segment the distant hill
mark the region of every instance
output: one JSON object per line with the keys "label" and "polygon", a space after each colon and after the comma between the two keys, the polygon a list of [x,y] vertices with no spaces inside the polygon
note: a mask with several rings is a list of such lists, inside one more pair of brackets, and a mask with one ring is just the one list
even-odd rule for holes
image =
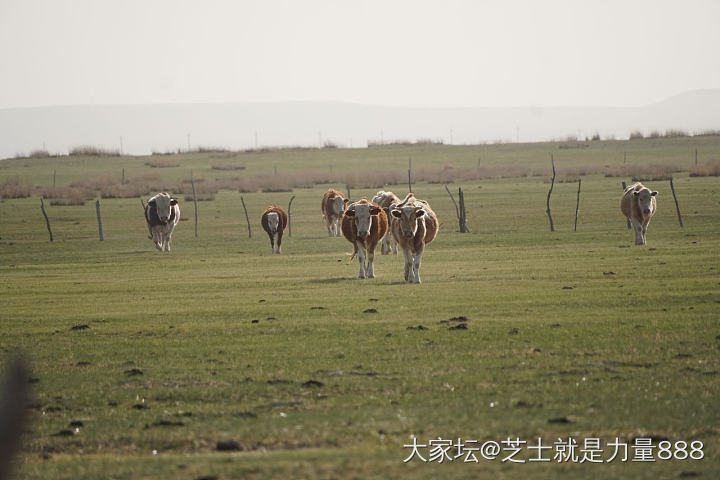
{"label": "distant hill", "polygon": [[583,137],[598,133],[604,137],[626,138],[632,130],[648,133],[653,130],[680,129],[691,133],[709,129],[720,129],[720,89],[687,92],[649,106],[632,108],[574,107],[474,108],[416,108],[375,106],[333,102],[308,102],[100,106],[64,106],[14,109],[0,109],[0,159],[44,148],[53,153],[64,153],[77,145],[92,145],[110,149],[120,149],[121,139],[123,152],[133,154],[183,150],[200,146],[242,149],[258,146],[316,146],[328,142],[347,147],[364,147],[369,142],[429,139],[458,144],[503,141],[541,141],[573,135]]}

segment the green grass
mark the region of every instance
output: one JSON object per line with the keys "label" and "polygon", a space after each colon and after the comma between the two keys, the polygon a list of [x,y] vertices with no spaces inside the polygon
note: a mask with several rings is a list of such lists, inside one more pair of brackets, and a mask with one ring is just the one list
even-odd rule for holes
{"label": "green grass", "polygon": [[[463,183],[471,234],[458,234],[453,206],[441,185],[416,185],[417,196],[429,200],[441,221],[440,235],[427,249],[421,270],[422,286],[402,283],[402,257],[376,255],[376,280],[357,280],[357,261],[348,262],[349,242],[327,237],[318,204],[326,185],[287,193],[243,194],[252,218],[253,238],[249,240],[238,192],[221,191],[214,201],[200,203],[200,237],[193,238],[192,203],[180,201],[185,221],[178,224],[169,255],[153,250],[137,199],[102,200],[106,241],[98,242],[94,207],[48,207],[56,241],[49,243],[37,198],[0,201],[0,358],[4,363],[14,351],[24,351],[32,366],[32,419],[18,463],[20,478],[258,478],[675,478],[688,471],[713,479],[720,471],[720,339],[720,179],[678,176],[674,180],[686,227],[679,228],[668,182],[647,182],[660,192],[646,247],[636,247],[619,211],[620,179],[584,176],[578,232],[572,232],[577,184],[556,184],[551,203],[557,231],[550,233],[544,210],[548,185],[539,177]],[[412,434],[422,443],[438,438],[501,442],[509,437],[552,444],[558,437],[620,439],[642,436],[704,442],[705,459],[612,464],[514,464],[480,459],[480,464],[404,464]],[[247,155],[245,176],[280,163],[283,170],[321,167],[334,157],[336,170],[378,166],[391,161],[403,166],[411,154],[415,166],[474,165],[481,148],[513,164],[546,167],[548,144],[486,147],[393,147],[362,150],[305,151]],[[0,179],[16,175],[38,184],[53,167],[62,183],[117,168],[144,170],[145,158],[18,160],[0,162]],[[670,158],[690,148],[692,138],[598,143],[579,152],[580,162],[620,162],[625,148],[652,163],[657,156]],[[269,203],[286,204],[294,194],[292,238],[285,237],[282,255],[273,255],[258,220]],[[209,157],[196,153],[160,174],[181,176],[211,168]],[[237,440],[241,452],[217,452],[218,440]],[[446,319],[468,316],[467,330],[449,330]],[[77,435],[54,436],[73,421],[84,422]],[[718,141],[704,140],[710,156],[720,150]],[[375,192],[357,189],[354,198]],[[311,379],[323,386],[302,386]],[[549,423],[564,416],[570,423]]]}

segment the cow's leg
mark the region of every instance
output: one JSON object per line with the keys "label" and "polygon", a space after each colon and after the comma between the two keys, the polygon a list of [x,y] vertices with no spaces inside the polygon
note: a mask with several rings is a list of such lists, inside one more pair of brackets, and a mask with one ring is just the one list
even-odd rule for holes
{"label": "cow's leg", "polygon": [[635,233],[635,244],[638,245],[643,245],[642,230],[642,226],[639,221],[633,218],[632,217],[631,222],[632,226]]}
{"label": "cow's leg", "polygon": [[266,231],[267,234],[269,238],[272,253],[274,253],[275,250],[274,245],[274,240],[273,235],[270,231]]}
{"label": "cow's leg", "polygon": [[170,246],[172,233],[168,233],[170,234],[165,235],[164,246],[164,251],[170,252],[169,251],[171,250]]}
{"label": "cow's leg", "polygon": [[162,251],[162,242],[161,235],[156,226],[152,231],[152,240],[157,250]]}
{"label": "cow's leg", "polygon": [[387,233],[383,238],[381,244],[381,253],[382,255],[386,255],[390,253],[390,241],[389,236]]}
{"label": "cow's leg", "polygon": [[342,236],[341,228],[342,216],[338,217],[335,223],[335,236],[340,237]]}
{"label": "cow's leg", "polygon": [[276,233],[276,252],[274,253],[281,254],[281,247],[283,231],[279,229]]}
{"label": "cow's leg", "polygon": [[419,252],[419,253],[413,256],[413,264],[412,268],[414,275],[414,280],[413,278],[414,283],[421,283],[421,280],[419,275],[419,271],[421,263],[421,260],[423,252]]}
{"label": "cow's leg", "polygon": [[367,268],[366,270],[367,274],[367,278],[375,278],[374,271],[374,247],[373,249],[368,251],[367,256]]}
{"label": "cow's leg", "polygon": [[643,244],[646,244],[646,236],[647,228],[649,224],[650,218],[648,218],[642,222],[642,238]]}
{"label": "cow's leg", "polygon": [[359,273],[358,277],[362,279],[366,278],[365,265],[365,249],[364,245],[360,242],[356,241],[356,243],[358,250],[357,255],[359,263]]}
{"label": "cow's leg", "polygon": [[335,231],[335,222],[334,220],[326,219],[328,234],[331,238],[332,237],[336,236]]}
{"label": "cow's leg", "polygon": [[412,282],[411,273],[412,257],[411,253],[407,250],[403,249],[404,257],[405,261],[404,262],[404,278],[406,282]]}
{"label": "cow's leg", "polygon": [[391,240],[393,247],[393,254],[396,255],[398,254],[398,243],[394,241],[395,240],[391,238]]}

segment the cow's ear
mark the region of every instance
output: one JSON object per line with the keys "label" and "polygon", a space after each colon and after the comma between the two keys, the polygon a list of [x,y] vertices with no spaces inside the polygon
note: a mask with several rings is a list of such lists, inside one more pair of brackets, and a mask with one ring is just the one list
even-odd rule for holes
{"label": "cow's ear", "polygon": [[381,209],[380,207],[373,206],[371,207],[370,207],[369,211],[371,215],[378,215]]}
{"label": "cow's ear", "polygon": [[347,205],[349,201],[349,199],[348,198],[344,198],[343,201],[345,205]]}
{"label": "cow's ear", "polygon": [[402,214],[403,213],[399,210],[395,209],[393,210],[391,210],[391,214],[395,217],[397,218],[401,218]]}
{"label": "cow's ear", "polygon": [[634,196],[638,196],[640,192],[638,191],[634,191],[633,194]]}
{"label": "cow's ear", "polygon": [[346,215],[350,217],[354,217],[355,215],[355,211],[351,209],[347,209],[349,210],[346,210],[345,215]]}
{"label": "cow's ear", "polygon": [[417,211],[416,209],[415,215],[416,217],[420,217],[424,215],[425,215],[425,211],[422,209],[418,209]]}
{"label": "cow's ear", "polygon": [[170,203],[171,206],[177,205],[178,203],[177,199],[173,198],[171,198]]}
{"label": "cow's ear", "polygon": [[149,206],[156,207],[156,200],[150,200],[148,203]]}
{"label": "cow's ear", "polygon": [[650,193],[651,196],[655,196],[659,193],[656,191],[651,191],[651,195]]}

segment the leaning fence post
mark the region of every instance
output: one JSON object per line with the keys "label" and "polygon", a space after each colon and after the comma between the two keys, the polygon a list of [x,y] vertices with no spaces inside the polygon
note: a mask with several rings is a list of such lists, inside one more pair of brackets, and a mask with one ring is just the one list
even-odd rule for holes
{"label": "leaning fence post", "polygon": [[452,194],[446,184],[445,187],[445,188],[453,203],[455,207],[456,213],[457,218],[460,219],[460,215],[458,206]]}
{"label": "leaning fence post", "polygon": [[[629,217],[626,218],[627,225],[627,229],[631,229],[631,223]],[[620,182],[622,183],[623,193],[626,190],[627,186],[625,181]]]}
{"label": "leaning fence post", "polygon": [[290,200],[288,206],[287,215],[288,213],[288,234],[290,238],[292,235],[291,210],[291,206],[295,197],[295,195],[293,195]]}
{"label": "leaning fence post", "polygon": [[577,227],[579,208],[580,197],[581,187],[581,179],[578,179],[578,187],[577,198],[575,216],[574,229],[575,233],[577,231]]}
{"label": "leaning fence post", "polygon": [[243,198],[241,195],[241,200],[245,215],[247,224],[249,238],[251,238],[251,227],[249,218],[246,206]]}
{"label": "leaning fence post", "polygon": [[47,229],[49,233],[49,236],[50,242],[53,242],[53,235],[51,229],[50,222],[48,217],[46,211],[43,198],[41,196],[41,210],[46,222]]}
{"label": "leaning fence post", "polygon": [[445,189],[450,197],[455,207],[456,213],[458,219],[460,232],[463,233],[468,233],[469,231],[466,224],[466,217],[464,203],[464,195],[460,187],[459,190],[460,208],[451,192],[445,184]]}
{"label": "leaning fence post", "polygon": [[98,199],[95,204],[96,208],[96,212],[98,224],[99,234],[99,240],[102,241],[104,240],[103,226],[102,222],[100,206],[100,200]]}
{"label": "leaning fence post", "polygon": [[351,192],[349,184],[346,184],[347,193],[347,197],[350,202],[351,200]]}
{"label": "leaning fence post", "polygon": [[552,191],[554,186],[554,182],[556,177],[556,172],[554,162],[553,154],[551,154],[551,162],[553,175],[551,179],[551,185],[547,197],[547,203],[546,201],[547,207],[546,212],[548,216],[550,224],[550,228],[551,232],[554,232],[554,225],[550,207],[550,199]]}
{"label": "leaning fence post", "polygon": [[670,180],[670,185],[676,208],[679,223],[681,227],[683,227],[683,223],[680,210],[679,207],[678,201],[676,196],[672,177]]}

